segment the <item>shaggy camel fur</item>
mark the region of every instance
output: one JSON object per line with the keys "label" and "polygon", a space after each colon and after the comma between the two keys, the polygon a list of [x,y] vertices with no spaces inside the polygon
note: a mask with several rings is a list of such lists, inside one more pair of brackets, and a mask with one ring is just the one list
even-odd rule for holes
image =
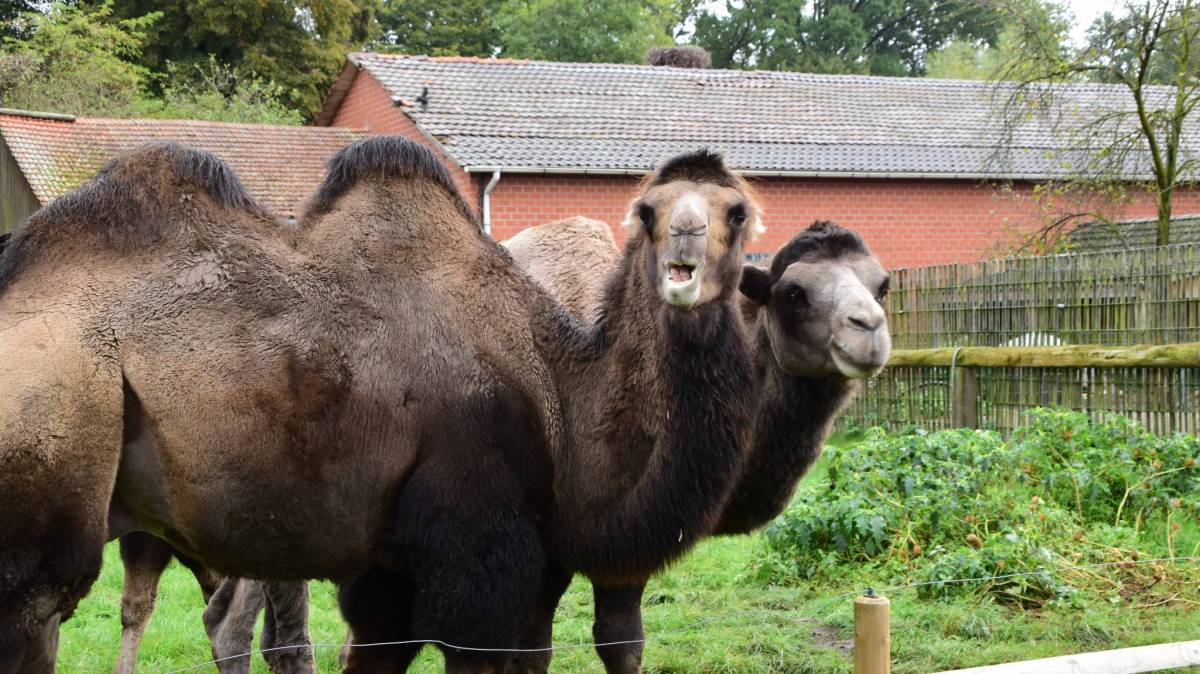
{"label": "shaggy camel fur", "polygon": [[[796,485],[818,456],[835,416],[855,392],[858,380],[876,373],[890,355],[890,337],[880,304],[888,289],[888,276],[857,235],[832,223],[818,222],[797,236],[775,256],[769,271],[749,266],[743,274],[744,314],[754,337],[757,412],[748,460],[714,533],[723,534],[746,533],[769,522],[788,505]],[[521,233],[522,248],[530,253],[513,257],[539,283],[571,298],[590,297],[588,278],[573,272],[609,274],[615,246],[604,241],[609,229],[605,223],[579,218],[535,227]],[[640,609],[644,580],[617,584],[594,581],[596,643],[616,641],[631,642],[597,649],[609,672],[640,672],[643,633]],[[553,610],[570,577],[551,573],[539,616],[543,622],[533,626],[523,644],[530,648],[549,647]],[[510,667],[510,672],[544,672],[548,668],[550,653],[520,656]],[[585,316],[595,309],[585,305],[579,313]]]}
{"label": "shaggy camel fur", "polygon": [[[508,249],[516,264],[524,270],[555,297],[569,313],[590,326],[598,317],[604,285],[610,271],[616,267],[620,254],[610,229],[605,223],[577,216],[528,229],[501,243]],[[559,241],[571,241],[573,246],[556,246]]]}
{"label": "shaggy camel fur", "polygon": [[[169,144],[147,146],[110,164],[97,178],[38,212],[19,227],[0,259],[0,391],[0,486],[0,674],[53,672],[58,629],[96,578],[105,539],[145,530],[222,575],[281,579],[332,578],[357,643],[403,639],[442,640],[447,672],[500,672],[527,625],[548,557],[602,579],[640,578],[679,556],[715,525],[745,456],[752,366],[735,305],[748,208],[744,192],[715,156],[700,152],[667,162],[648,184],[637,209],[638,219],[596,325],[584,331],[486,235],[432,153],[400,137],[374,137],[343,149],[298,227],[282,228],[251,200],[228,167],[210,155]],[[346,671],[404,671],[418,646],[352,649]]]}

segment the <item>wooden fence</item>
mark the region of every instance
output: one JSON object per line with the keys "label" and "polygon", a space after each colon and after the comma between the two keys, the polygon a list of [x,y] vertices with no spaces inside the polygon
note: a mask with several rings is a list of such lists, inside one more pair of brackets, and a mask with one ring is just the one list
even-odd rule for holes
{"label": "wooden fence", "polygon": [[[994,428],[1006,433],[1021,424],[1024,411],[1038,406],[1063,406],[1092,413],[1115,412],[1135,418],[1157,433],[1200,430],[1200,364],[1151,362],[1142,359],[1148,346],[1200,343],[1200,243],[1156,248],[997,260],[894,271],[888,309],[896,354],[888,366],[841,417],[841,425],[921,426],[932,429],[965,426]],[[1022,347],[1063,347],[1067,345],[1134,346],[1123,358],[1084,349],[1085,354],[1048,350],[1039,356]],[[993,347],[985,355],[972,347]]]}

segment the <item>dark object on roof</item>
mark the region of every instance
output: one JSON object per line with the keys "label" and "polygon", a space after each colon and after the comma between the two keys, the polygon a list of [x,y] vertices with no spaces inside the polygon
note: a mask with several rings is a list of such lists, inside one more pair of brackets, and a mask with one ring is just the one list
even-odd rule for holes
{"label": "dark object on roof", "polygon": [[[1157,217],[1128,220],[1112,223],[1099,221],[1082,224],[1067,235],[1067,244],[1071,251],[1082,252],[1151,247],[1156,245],[1157,235]],[[1171,220],[1170,244],[1196,243],[1200,242],[1200,214],[1172,216]]]}
{"label": "dark object on roof", "polygon": [[[356,52],[351,57],[315,123],[330,124],[355,74],[362,68],[379,81],[426,137],[437,139],[448,156],[467,171],[642,174],[669,157],[704,147],[721,153],[731,167],[750,175],[948,179],[1042,179],[1062,177],[1071,165],[1079,165],[1078,151],[1036,118],[1018,126],[1007,141],[993,111],[996,86],[986,82],[598,64],[562,63],[456,57],[421,57]],[[1088,113],[1132,105],[1128,92],[1118,85],[1072,84],[1066,107]],[[427,86],[434,93],[427,108],[413,103]],[[994,161],[996,147],[1005,141],[1012,150],[1003,161]]]}
{"label": "dark object on roof", "polygon": [[712,62],[711,57],[708,51],[699,47],[678,46],[676,47],[656,47],[649,50],[646,60],[648,65],[653,66],[700,69],[706,69],[711,68]]}

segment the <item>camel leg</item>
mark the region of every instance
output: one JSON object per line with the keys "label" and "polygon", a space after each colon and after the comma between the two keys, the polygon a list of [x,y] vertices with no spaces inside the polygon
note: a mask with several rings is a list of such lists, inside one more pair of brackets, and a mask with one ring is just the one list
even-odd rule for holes
{"label": "camel leg", "polygon": [[263,582],[266,607],[261,643],[264,658],[273,674],[315,674],[315,665],[308,628],[308,614],[309,598],[307,582],[300,581],[282,582]]}
{"label": "camel leg", "polygon": [[115,670],[116,674],[131,674],[135,672],[140,644],[155,607],[157,588],[162,574],[169,563],[173,552],[170,545],[145,532],[133,532],[119,537],[120,554],[124,569],[124,582],[121,603],[121,620],[122,628],[118,661]]}
{"label": "camel leg", "polygon": [[415,595],[415,588],[410,578],[388,571],[375,570],[339,588],[339,604],[350,629],[347,642],[342,651],[343,674],[388,674],[405,672],[424,644],[374,646],[369,644],[407,640],[411,638],[412,607]]}
{"label": "camel leg", "polygon": [[200,586],[204,602],[208,604],[224,579],[220,575],[193,559],[172,548],[175,558],[186,568],[191,572]]}
{"label": "camel leg", "polygon": [[[550,649],[553,644],[553,621],[555,612],[562,596],[570,585],[572,574],[553,562],[549,562],[546,571],[530,623],[519,643],[518,647],[522,649]],[[552,650],[542,650],[535,652],[517,653],[506,669],[506,674],[544,674],[548,672],[552,654]]]}
{"label": "camel leg", "polygon": [[595,610],[595,619],[593,627],[593,635],[596,644],[623,642],[608,646],[597,646],[596,650],[609,674],[638,674],[641,670],[644,635],[641,612],[641,600],[645,587],[644,583],[625,585],[605,585],[593,582]]}
{"label": "camel leg", "polygon": [[203,616],[204,625],[211,642],[213,657],[221,674],[248,674],[251,670],[251,656],[255,624],[265,601],[260,581],[234,578],[226,578],[220,584],[210,600]]}
{"label": "camel leg", "polygon": [[108,512],[120,458],[122,435],[122,392],[120,374],[109,360],[94,356],[80,326],[70,324],[69,313],[49,313],[34,320],[14,320],[7,290],[0,297],[0,392],[0,493],[0,674],[41,674],[54,672],[60,622],[68,618],[99,575],[108,529]]}

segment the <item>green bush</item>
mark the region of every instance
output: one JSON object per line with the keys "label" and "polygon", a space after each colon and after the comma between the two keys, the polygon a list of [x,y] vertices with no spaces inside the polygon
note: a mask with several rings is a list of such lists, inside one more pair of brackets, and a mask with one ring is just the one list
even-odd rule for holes
{"label": "green bush", "polygon": [[1157,438],[1122,417],[1094,423],[1081,413],[1042,409],[1030,414],[1029,424],[1006,442],[993,431],[953,430],[928,433],[920,430],[890,435],[878,428],[865,432],[859,442],[827,451],[827,475],[823,482],[804,490],[790,508],[767,529],[771,569],[804,577],[844,575],[847,565],[872,568],[873,573],[925,583],[917,589],[927,597],[982,590],[1002,601],[1031,606],[1070,596],[1074,589],[1057,570],[1077,562],[1106,561],[1137,543],[1137,530],[1145,518],[1176,513],[1195,519],[1198,512],[1200,441],[1188,436]]}

